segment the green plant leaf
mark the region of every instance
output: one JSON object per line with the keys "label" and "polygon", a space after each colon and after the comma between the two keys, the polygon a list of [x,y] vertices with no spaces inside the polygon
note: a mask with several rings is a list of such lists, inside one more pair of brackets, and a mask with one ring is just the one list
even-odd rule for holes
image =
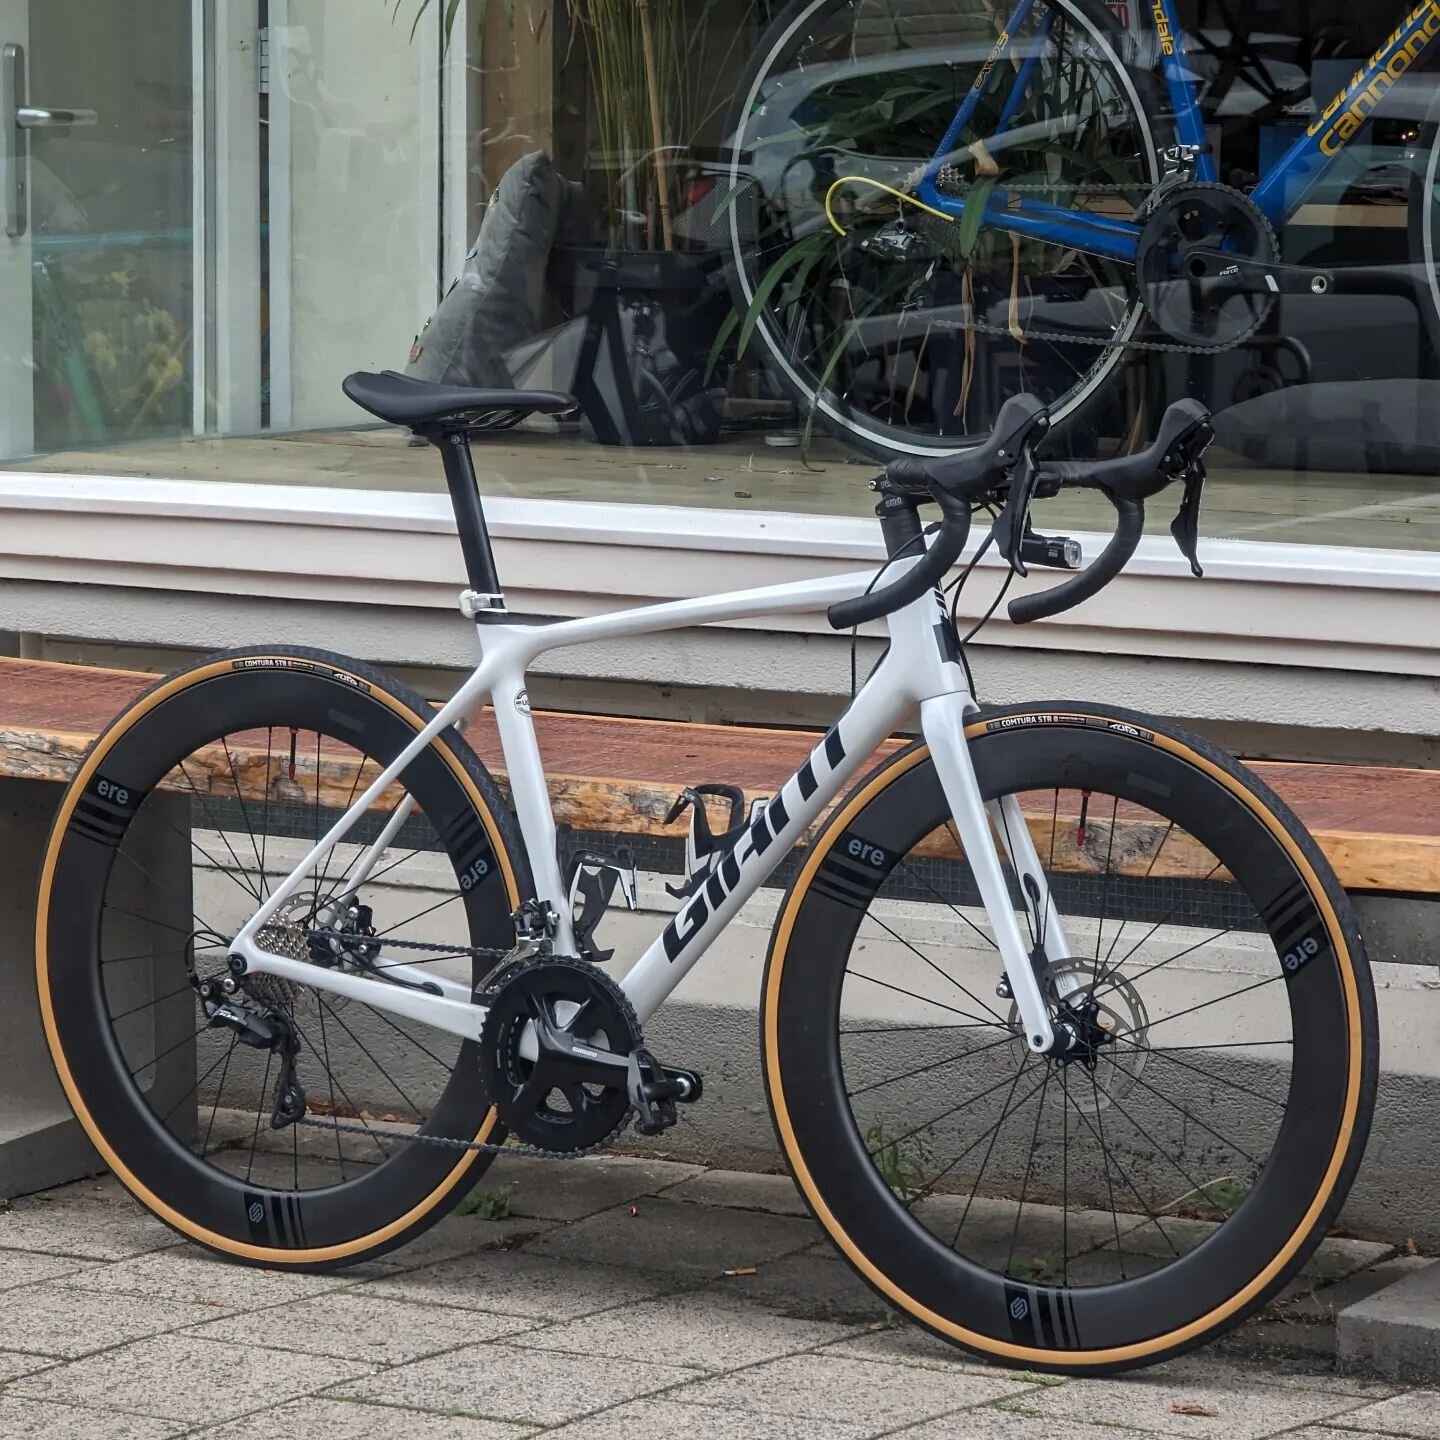
{"label": "green plant leaf", "polygon": [[719,329],[708,356],[702,384],[708,387],[713,379],[726,345],[738,328],[742,318],[738,309],[731,309]]}
{"label": "green plant leaf", "polygon": [[967,261],[973,253],[984,221],[989,200],[996,188],[996,179],[986,178],[973,185],[966,198],[964,210],[960,220],[958,241],[960,253]]}
{"label": "green plant leaf", "polygon": [[793,245],[768,271],[757,288],[744,317],[737,349],[737,355],[743,358],[762,315],[772,296],[786,276],[811,253],[828,247],[834,239],[833,235],[823,232],[818,232]]}

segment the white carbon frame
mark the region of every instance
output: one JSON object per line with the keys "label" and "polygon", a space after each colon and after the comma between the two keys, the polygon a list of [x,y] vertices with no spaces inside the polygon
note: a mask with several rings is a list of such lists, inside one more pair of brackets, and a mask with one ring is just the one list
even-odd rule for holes
{"label": "white carbon frame", "polygon": [[[1000,834],[1033,909],[1028,921],[1053,955],[1070,953],[1038,856],[1015,797],[985,806],[973,766],[964,727],[978,707],[951,647],[942,642],[949,622],[938,590],[888,617],[890,648],[869,680],[802,767],[780,790],[699,892],[691,897],[623,979],[622,986],[642,1021],[655,1012],[749,898],[876,750],[917,709],[965,856],[975,878],[1032,1051],[1045,1052],[1055,1042],[1052,1025],[1031,964],[1030,947],[1010,898],[994,836]],[[526,670],[537,657],[553,649],[725,621],[821,610],[867,593],[876,576],[862,573],[675,602],[541,626],[479,624],[482,662],[462,687],[257,910],[230,947],[252,970],[343,996],[472,1040],[479,1037],[486,1011],[472,1002],[470,987],[415,967],[386,967],[395,977],[441,987],[437,996],[270,953],[257,942],[257,934],[306,881],[369,808],[440,733],[493,702],[514,806],[534,877],[536,897],[558,916],[555,951],[575,954],[572,917],[557,858],[555,821],[526,690]],[[406,802],[360,863],[357,884],[367,875],[410,811]],[[894,562],[884,575],[887,584],[921,562],[919,557]]]}

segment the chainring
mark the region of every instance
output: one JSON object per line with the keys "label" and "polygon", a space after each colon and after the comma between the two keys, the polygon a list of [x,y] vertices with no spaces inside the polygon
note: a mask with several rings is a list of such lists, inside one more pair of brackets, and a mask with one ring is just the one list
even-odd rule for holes
{"label": "chainring", "polygon": [[523,1143],[555,1154],[571,1154],[605,1144],[623,1128],[632,1109],[626,1088],[568,1079],[551,1084],[521,1052],[522,1040],[537,1015],[594,1047],[625,1057],[642,1045],[641,1025],[625,995],[603,970],[582,960],[550,958],[517,969],[506,967],[483,998],[488,1010],[480,1041],[480,1063],[486,1089],[507,1129]]}
{"label": "chainring", "polygon": [[1237,290],[1216,280],[1194,279],[1189,272],[1186,259],[1194,249],[1223,250],[1241,259],[1271,265],[1280,262],[1278,239],[1268,219],[1244,192],[1216,183],[1189,181],[1172,186],[1157,197],[1142,232],[1136,265],[1142,296],[1154,323],[1170,338],[1200,351],[1228,350],[1255,335],[1275,305],[1274,295]]}

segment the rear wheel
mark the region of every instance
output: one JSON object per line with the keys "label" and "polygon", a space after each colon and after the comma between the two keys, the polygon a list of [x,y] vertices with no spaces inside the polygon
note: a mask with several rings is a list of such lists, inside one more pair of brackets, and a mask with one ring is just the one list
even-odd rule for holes
{"label": "rear wheel", "polygon": [[927,751],[917,746],[894,758],[838,809],[782,906],[768,963],[762,1021],[767,1087],[780,1138],[803,1193],[843,1256],[889,1301],[940,1336],[1001,1362],[1079,1373],[1156,1363],[1237,1324],[1282,1287],[1332,1225],[1363,1151],[1374,1095],[1377,1047],[1369,968],[1344,896],[1310,837],[1255,777],[1208,744],[1132,714],[1087,705],[987,715],[969,730],[984,794],[1030,830],[1055,904],[1036,921],[1007,860],[1007,877],[1034,947],[1033,963],[1055,1013],[1076,1039],[1063,1056],[1029,1053],[988,927]]}
{"label": "rear wheel", "polygon": [[[116,720],[91,750],[63,802],[44,862],[38,913],[37,976],[47,1040],[70,1101],[98,1150],[133,1194],[155,1214],[197,1242],[241,1261],[291,1268],[325,1268],[359,1262],[402,1244],[451,1210],[488,1166],[490,1156],[464,1146],[503,1138],[481,1082],[477,1045],[350,997],[266,975],[243,975],[231,1003],[295,1037],[295,1075],[308,1100],[301,1124],[274,1125],[283,1053],[252,1047],[235,1027],[210,1023],[200,992],[231,979],[227,960],[231,938],[333,823],[432,717],[425,701],[367,666],[316,651],[278,648],[216,656],[159,684]],[[531,889],[522,847],[498,792],[469,747],[451,731],[421,754],[264,932],[266,949],[364,977],[380,991],[394,986],[393,966],[412,965],[410,983],[456,981],[462,996],[493,962],[469,953],[512,943],[511,915]],[[363,885],[353,883],[356,866],[407,796],[416,806]],[[324,938],[350,929],[354,942]]]}

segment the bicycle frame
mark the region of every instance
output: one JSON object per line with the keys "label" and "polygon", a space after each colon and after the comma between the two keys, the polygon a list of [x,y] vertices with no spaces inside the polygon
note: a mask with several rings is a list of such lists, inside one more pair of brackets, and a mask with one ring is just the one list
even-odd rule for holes
{"label": "bicycle frame", "polygon": [[[872,676],[798,771],[772,798],[704,885],[654,939],[620,983],[641,1019],[648,1020],[876,749],[916,709],[955,823],[957,838],[975,876],[1032,1050],[1047,1051],[1055,1037],[996,848],[1000,834],[1030,904],[1034,932],[1052,937],[1057,954],[1071,953],[1023,815],[1014,797],[985,806],[971,760],[964,723],[979,708],[955,657],[952,625],[938,590],[889,617],[890,648]],[[471,987],[414,967],[386,967],[395,978],[440,985],[438,996],[269,953],[257,935],[406,768],[438,736],[493,700],[514,806],[533,871],[537,896],[557,916],[556,951],[575,954],[572,918],[557,859],[555,823],[526,689],[526,671],[536,658],[553,649],[704,624],[820,610],[866,593],[875,576],[863,573],[676,602],[542,626],[479,624],[482,662],[463,686],[261,905],[230,946],[250,969],[353,999],[470,1039],[478,1038],[486,1012],[472,1001]],[[364,882],[409,812],[396,813],[363,858],[351,889]],[[890,567],[898,575],[919,562],[918,557]]]}
{"label": "bicycle frame", "polygon": [[[1292,220],[1312,190],[1372,114],[1382,107],[1386,94],[1440,39],[1440,0],[1424,0],[1260,182],[1251,197],[1277,229]],[[1024,98],[1058,12],[1048,10],[1030,50],[1015,67],[1016,37],[1029,19],[1038,0],[1020,0],[915,191],[921,201],[957,222],[964,214],[967,202],[940,191],[940,170],[964,151],[959,143],[996,76],[1014,68],[1015,79],[994,132],[985,142],[993,151],[1004,138]],[[998,187],[987,197],[985,221],[996,229],[1133,264],[1137,259],[1142,225],[1013,195]],[[1161,53],[1161,67],[1173,110],[1176,142],[1180,156],[1192,156],[1196,180],[1213,181],[1218,177],[1214,157],[1208,151],[1198,91],[1186,67],[1185,50],[1173,0],[1152,0],[1150,8]],[[1083,20],[1098,45],[1107,51],[1137,113],[1144,111],[1123,60],[1112,43],[1115,37]]]}

